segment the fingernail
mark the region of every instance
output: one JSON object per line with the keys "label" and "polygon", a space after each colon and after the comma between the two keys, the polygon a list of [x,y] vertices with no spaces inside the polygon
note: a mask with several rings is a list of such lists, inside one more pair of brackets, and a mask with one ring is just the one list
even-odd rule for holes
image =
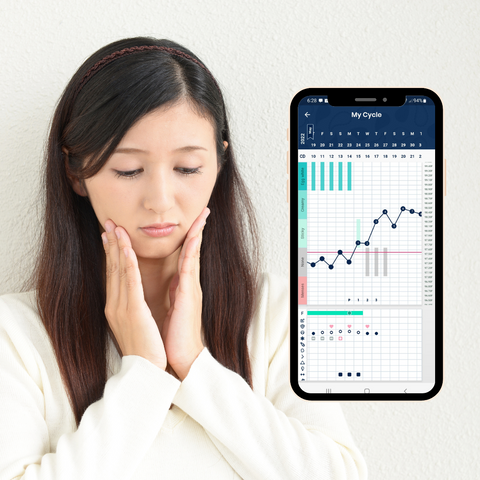
{"label": "fingernail", "polygon": [[110,233],[112,231],[112,227],[111,223],[107,222],[105,224],[105,231],[106,229],[107,233]]}
{"label": "fingernail", "polygon": [[207,217],[208,219],[208,215],[209,216],[211,212],[210,209],[209,209],[207,214],[205,218],[205,221]]}
{"label": "fingernail", "polygon": [[115,232],[118,239],[122,238],[121,237],[121,234],[119,230],[116,230]]}
{"label": "fingernail", "polygon": [[103,234],[101,235],[103,243],[106,244],[108,241],[107,237],[105,237],[107,236]]}

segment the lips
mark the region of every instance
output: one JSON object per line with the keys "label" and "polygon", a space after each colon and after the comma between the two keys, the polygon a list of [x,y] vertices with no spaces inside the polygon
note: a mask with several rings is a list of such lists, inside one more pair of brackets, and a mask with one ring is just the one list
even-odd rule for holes
{"label": "lips", "polygon": [[[162,223],[164,224],[154,224],[151,226],[141,228],[144,234],[150,237],[154,237],[155,238],[168,236],[172,233],[176,226],[176,224],[168,223]],[[156,228],[157,225],[163,226],[161,228]]]}
{"label": "lips", "polygon": [[168,223],[154,224],[142,227],[140,228],[149,229],[163,229],[171,226],[175,226],[177,224],[170,223],[166,222]]}

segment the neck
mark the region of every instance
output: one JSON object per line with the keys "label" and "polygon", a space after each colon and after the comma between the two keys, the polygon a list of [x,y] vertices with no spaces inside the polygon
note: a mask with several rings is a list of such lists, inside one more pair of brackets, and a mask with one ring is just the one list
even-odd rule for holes
{"label": "neck", "polygon": [[181,249],[181,245],[174,253],[165,258],[155,259],[138,257],[138,263],[141,276],[144,295],[145,300],[151,311],[160,331],[165,317],[170,307],[169,288],[172,280],[178,269],[178,260]]}

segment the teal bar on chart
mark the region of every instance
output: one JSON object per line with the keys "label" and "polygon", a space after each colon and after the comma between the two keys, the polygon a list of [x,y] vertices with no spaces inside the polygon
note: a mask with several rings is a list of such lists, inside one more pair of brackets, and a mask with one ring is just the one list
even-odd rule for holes
{"label": "teal bar on chart", "polygon": [[298,248],[306,248],[307,246],[307,184],[307,164],[308,163],[304,162],[299,163],[298,178],[298,200],[299,198],[298,207]]}
{"label": "teal bar on chart", "polygon": [[329,177],[330,183],[330,191],[333,191],[333,181],[334,171],[333,162],[330,162],[330,173]]}
{"label": "teal bar on chart", "polygon": [[360,241],[360,237],[361,221],[362,220],[358,219],[356,221],[356,240],[359,241]]}
{"label": "teal bar on chart", "polygon": [[299,191],[298,194],[298,219],[307,219],[307,192],[305,191]]}
{"label": "teal bar on chart", "polygon": [[315,191],[315,162],[312,162],[311,173],[311,190]]}
{"label": "teal bar on chart", "polygon": [[348,183],[347,187],[350,192],[352,190],[351,185],[352,174],[351,167],[351,162],[348,162],[347,166],[348,174]]}
{"label": "teal bar on chart", "polygon": [[341,315],[362,315],[363,317],[363,311],[308,311],[307,314],[310,315],[320,316],[327,315],[332,315],[336,316]]}
{"label": "teal bar on chart", "polygon": [[338,167],[338,186],[339,184],[338,190],[341,191],[343,190],[343,169],[342,162],[339,162]]}
{"label": "teal bar on chart", "polygon": [[298,191],[307,190],[307,163],[305,162],[300,162],[298,165]]}
{"label": "teal bar on chart", "polygon": [[325,166],[324,162],[321,162],[320,167],[321,167],[320,176],[320,187],[321,191],[324,191],[325,189],[324,183],[325,171]]}
{"label": "teal bar on chart", "polygon": [[298,248],[307,248],[307,191],[299,191],[298,196]]}

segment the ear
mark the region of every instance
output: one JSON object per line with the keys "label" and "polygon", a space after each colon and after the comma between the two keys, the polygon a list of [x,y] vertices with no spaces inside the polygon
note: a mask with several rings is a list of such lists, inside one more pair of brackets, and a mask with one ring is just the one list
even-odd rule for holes
{"label": "ear", "polygon": [[[224,141],[223,140],[224,148],[224,152],[225,152],[228,146],[228,142]],[[217,171],[217,176],[219,172],[220,172],[221,168],[221,167],[219,163]]]}
{"label": "ear", "polygon": [[86,191],[84,182],[77,177],[71,174],[68,163],[68,159],[69,151],[64,147],[62,147],[62,151],[64,155],[65,169],[67,176],[72,187],[75,192],[79,195],[88,197],[88,193]]}

